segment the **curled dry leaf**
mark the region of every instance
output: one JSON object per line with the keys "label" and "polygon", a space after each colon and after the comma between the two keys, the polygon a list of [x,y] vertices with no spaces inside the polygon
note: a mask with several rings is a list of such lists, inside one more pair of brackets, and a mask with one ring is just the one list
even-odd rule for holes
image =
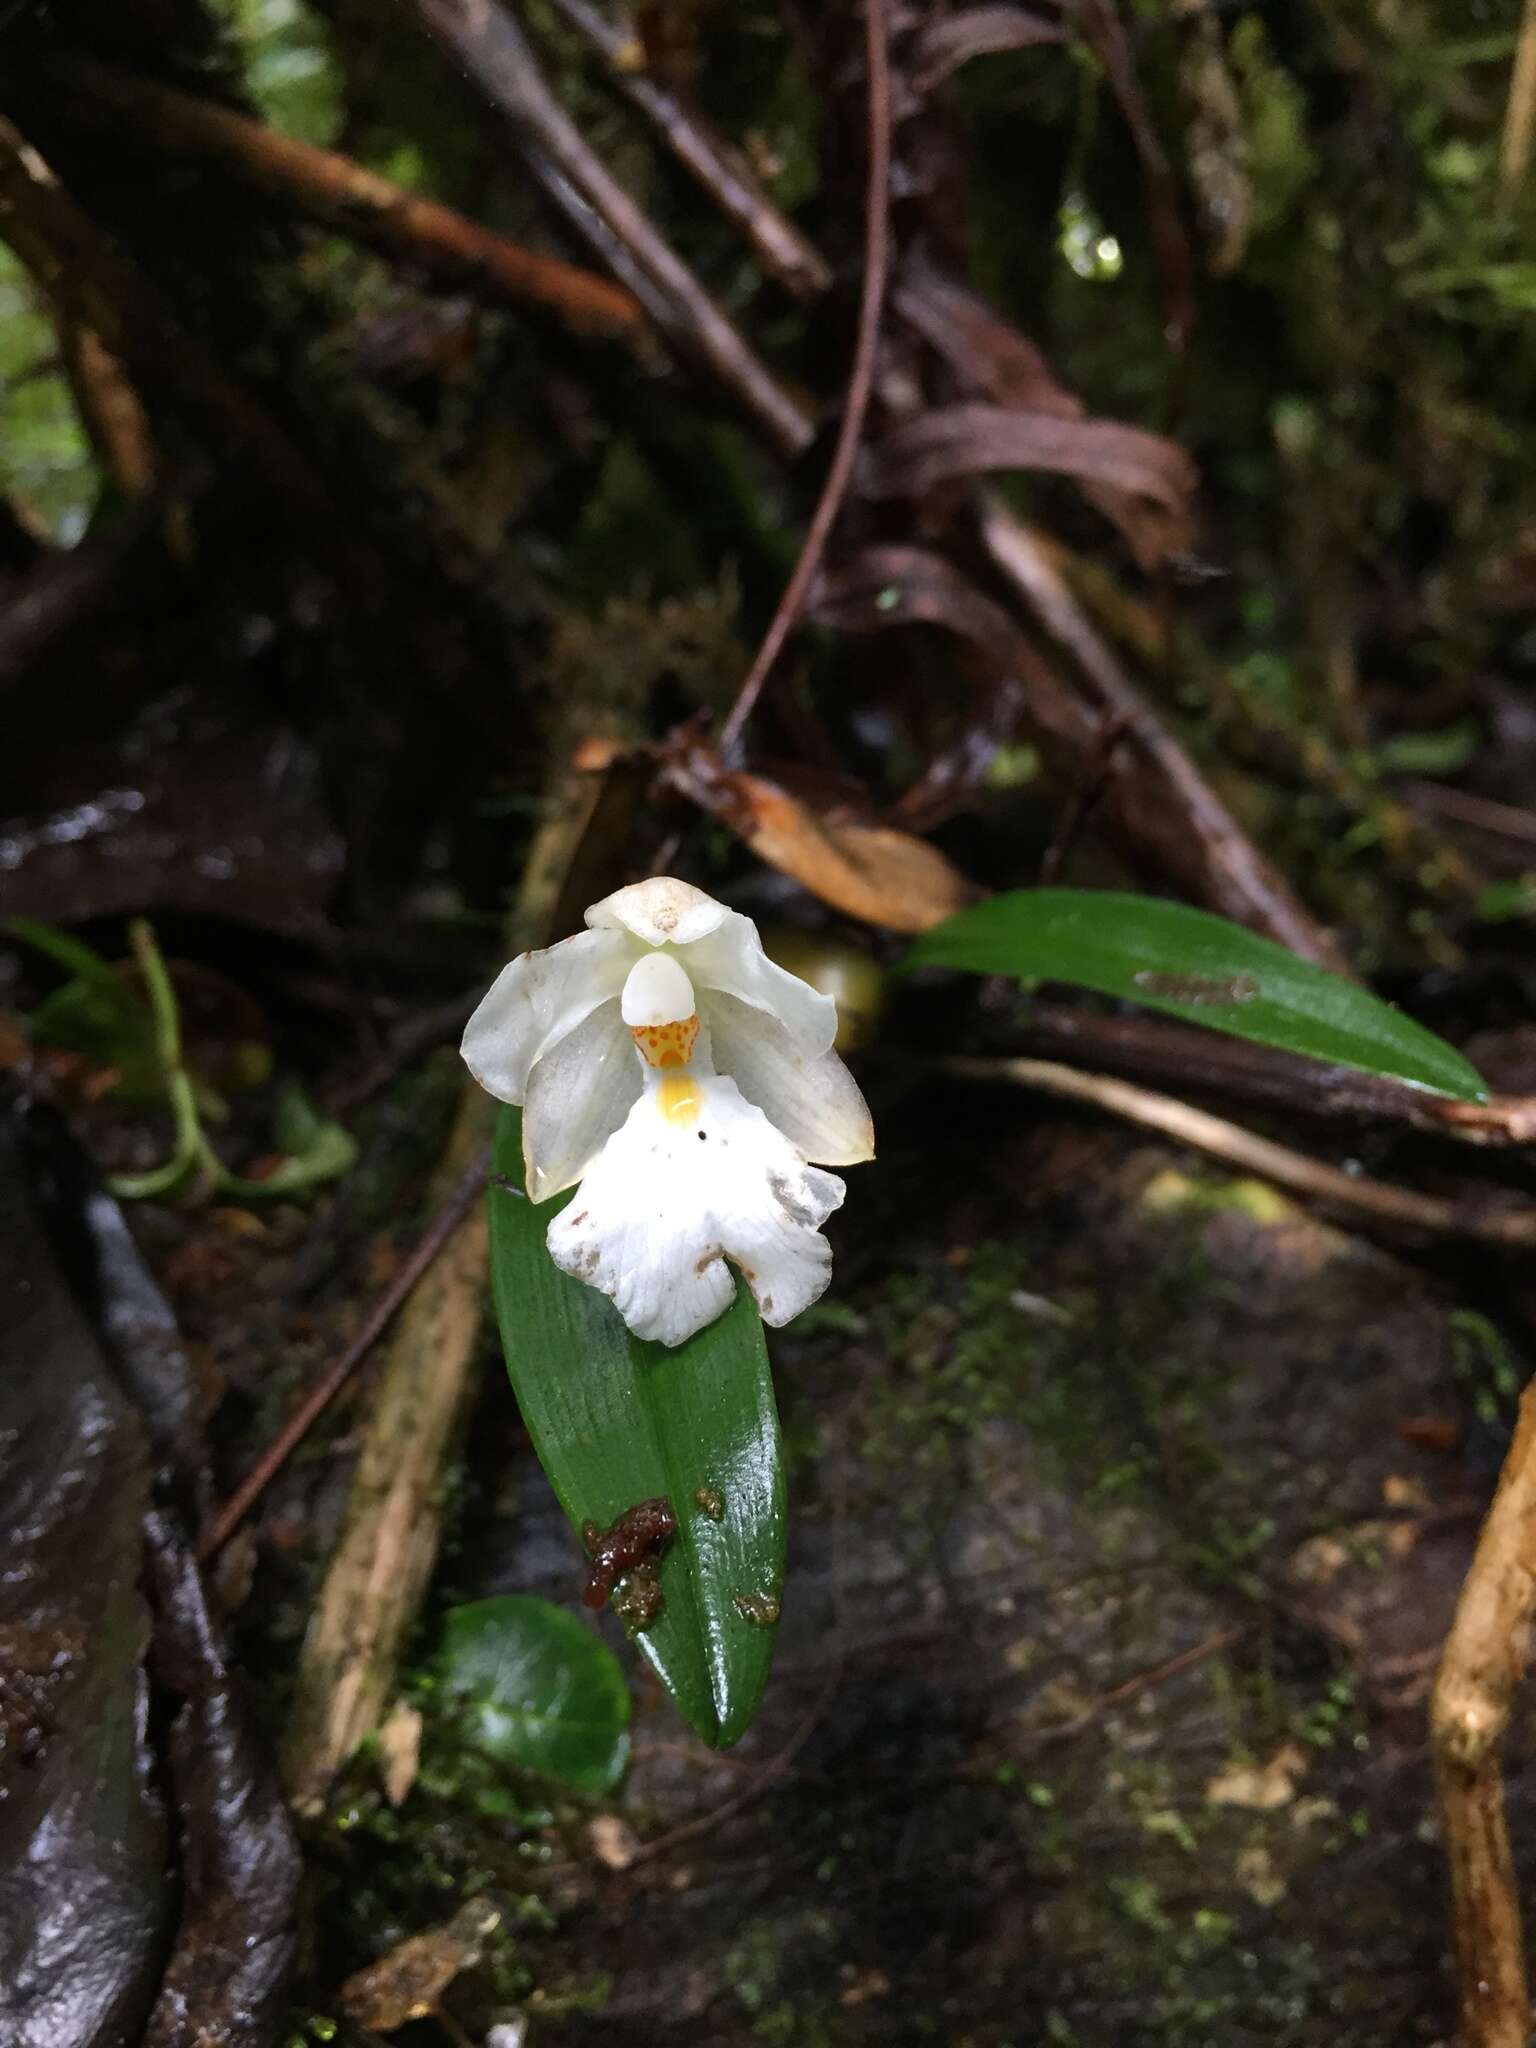
{"label": "curled dry leaf", "polygon": [[[914,250],[904,263],[893,298],[896,313],[937,353],[967,394],[1019,412],[1080,421],[1087,419],[1087,406],[1057,375],[1041,350],[983,298],[936,266],[922,250]],[[1075,480],[1083,495],[1118,529],[1141,567],[1156,568],[1167,546],[1166,520],[1160,512],[1148,521],[1145,500],[1137,491],[1079,474]]]}
{"label": "curled dry leaf", "polygon": [[910,77],[919,92],[931,90],[967,62],[979,56],[1040,45],[1064,43],[1069,37],[1062,23],[1032,9],[998,0],[998,4],[981,4],[929,23],[916,38]]}
{"label": "curled dry leaf", "polygon": [[[920,247],[912,250],[902,263],[893,294],[893,304],[900,317],[972,391],[1007,407],[1078,419],[1087,413],[1083,401],[1058,377],[1042,351],[997,311],[988,301],[940,269]],[[953,28],[963,17],[941,25]]]}
{"label": "curled dry leaf", "polygon": [[696,747],[667,770],[673,784],[735,831],[758,857],[843,913],[893,931],[921,932],[977,900],[985,893],[929,843],[890,826],[820,813],[778,785],[761,777],[722,770],[715,755]]}
{"label": "curled dry leaf", "polygon": [[1191,503],[1198,476],[1190,457],[1173,442],[1143,429],[1104,419],[1062,417],[1059,413],[1019,411],[982,403],[967,403],[923,412],[868,452],[861,466],[860,488],[871,498],[919,496],[946,482],[1008,469],[1043,470],[1122,494],[1136,508],[1126,534],[1139,559],[1154,561],[1189,549],[1194,535]]}

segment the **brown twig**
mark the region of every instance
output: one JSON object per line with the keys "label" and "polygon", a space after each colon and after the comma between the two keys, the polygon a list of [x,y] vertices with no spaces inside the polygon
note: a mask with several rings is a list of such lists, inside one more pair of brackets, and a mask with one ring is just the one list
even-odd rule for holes
{"label": "brown twig", "polygon": [[1103,1692],[1067,1720],[1038,1730],[1027,1745],[1031,1750],[1073,1738],[1118,1707],[1164,1685],[1238,1642],[1249,1633],[1250,1624],[1233,1624],[1206,1639]]}
{"label": "brown twig", "polygon": [[50,300],[93,331],[134,377],[141,392],[158,391],[210,448],[238,462],[301,522],[313,543],[341,580],[365,598],[376,594],[373,559],[355,542],[351,523],[325,483],[277,423],[178,320],[146,277],[100,231],[60,185],[47,164],[10,121],[0,116],[0,237],[9,242]]}
{"label": "brown twig", "polygon": [[1505,1817],[1499,1747],[1525,1666],[1531,1622],[1536,1609],[1536,1381],[1522,1395],[1517,1426],[1453,1620],[1433,1693],[1431,1723],[1450,1883],[1452,1928],[1457,1968],[1462,2048],[1526,2048],[1533,2026],[1519,1907]]}
{"label": "brown twig", "polygon": [[891,111],[888,38],[883,0],[864,0],[868,116],[866,201],[863,278],[854,356],[837,440],[826,478],[800,553],[766,633],[720,734],[719,750],[726,759],[733,754],[763,686],[803,608],[849,484],[871,394],[889,259],[889,202]]}
{"label": "brown twig", "polygon": [[1272,937],[1306,958],[1353,980],[1354,970],[1332,937],[1305,910],[1276,869],[1261,854],[1179,744],[1154,717],[1110,648],[1087,618],[1040,537],[994,493],[985,494],[982,509],[982,533],[993,561],[1049,633],[1070,653],[1106,713],[1114,712],[1123,723],[1125,773],[1111,771],[1106,778],[1105,800],[1135,839],[1164,853],[1169,873],[1212,908]]}
{"label": "brown twig", "polygon": [[1060,814],[1050,843],[1041,859],[1038,881],[1043,888],[1054,885],[1063,873],[1067,861],[1084,827],[1104,795],[1105,784],[1117,749],[1126,732],[1126,720],[1122,713],[1114,712],[1104,721],[1095,755],[1085,764],[1082,779]]}
{"label": "brown twig", "polygon": [[814,299],[830,287],[833,273],[819,252],[776,206],[737,151],[698,114],[643,71],[644,53],[633,34],[588,0],[552,0],[556,10],[604,62],[618,90],[645,116],[670,150],[747,239],[761,267],[798,299]]}
{"label": "brown twig", "polygon": [[1525,0],[1515,53],[1500,149],[1499,174],[1501,193],[1506,202],[1512,200],[1524,180],[1529,160],[1533,131],[1536,126],[1536,0]]}
{"label": "brown twig", "polygon": [[308,1392],[228,1498],[214,1511],[198,1540],[197,1553],[200,1560],[210,1559],[223,1547],[328,1406],[335,1400],[359,1365],[364,1361],[419,1281],[453,1239],[483,1193],[491,1155],[487,1146],[460,1180],[366,1314],[354,1336]]}
{"label": "brown twig", "polygon": [[122,364],[94,331],[61,312],[56,319],[62,356],[77,411],[101,463],[126,501],[140,499],[154,488],[161,464],[145,409]]}
{"label": "brown twig", "polygon": [[1447,820],[1493,838],[1502,839],[1525,854],[1527,862],[1536,854],[1536,811],[1496,801],[1467,790],[1412,777],[1401,785],[1401,793],[1411,808],[1427,812],[1438,821]]}
{"label": "brown twig", "polygon": [[[605,254],[615,239],[653,289],[649,302],[674,344],[701,359],[787,455],[799,453],[813,437],[814,425],[802,404],[770,371],[621,184],[593,152],[544,79],[524,31],[495,0],[415,0],[423,24],[511,126],[531,164],[583,235]],[[545,176],[548,165],[559,175],[556,182]],[[591,234],[594,218],[604,233]]]}
{"label": "brown twig", "polygon": [[1487,1212],[1343,1171],[1257,1135],[1187,1103],[1111,1077],[1033,1059],[985,1059],[954,1056],[941,1062],[943,1069],[972,1080],[1010,1082],[1059,1097],[1081,1101],[1169,1137],[1239,1169],[1270,1180],[1307,1200],[1320,1200],[1394,1226],[1516,1249],[1536,1248],[1536,1207]]}
{"label": "brown twig", "polygon": [[634,296],[600,276],[514,243],[434,201],[418,196],[335,151],[312,146],[216,103],[87,59],[50,66],[46,76],[71,93],[71,102],[84,116],[101,119],[136,142],[212,160],[244,182],[266,189],[328,220],[356,239],[493,300],[538,306],[580,330],[631,337],[649,326]]}
{"label": "brown twig", "polygon": [[1063,1004],[1032,1003],[1021,1022],[1016,1041],[1030,1053],[1112,1071],[1126,1077],[1224,1097],[1314,1119],[1384,1122],[1475,1145],[1508,1147],[1536,1143],[1536,1096],[1494,1096],[1484,1103],[1470,1103],[1432,1093],[1396,1079],[1317,1061],[1151,1014],[1107,1015]]}
{"label": "brown twig", "polygon": [[165,537],[166,518],[172,507],[196,498],[206,486],[206,474],[183,475],[149,497],[139,499],[67,549],[44,552],[24,576],[9,581],[0,614],[0,690],[13,683],[102,613],[142,592],[145,584],[168,559]]}

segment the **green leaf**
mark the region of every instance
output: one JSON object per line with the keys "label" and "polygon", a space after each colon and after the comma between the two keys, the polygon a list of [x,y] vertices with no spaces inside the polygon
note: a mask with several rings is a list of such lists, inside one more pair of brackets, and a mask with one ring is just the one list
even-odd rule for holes
{"label": "green leaf", "polygon": [[590,1795],[606,1794],[621,1777],[629,1757],[630,1694],[617,1659],[595,1634],[570,1613],[535,1597],[508,1595],[459,1606],[446,1613],[438,1666],[445,1692],[463,1706],[467,1741],[500,1763],[533,1772]]}
{"label": "green leaf", "polygon": [[[274,1117],[274,1138],[279,1149],[287,1156],[262,1182],[238,1182],[239,1188],[271,1197],[301,1195],[346,1174],[357,1161],[358,1144],[342,1126],[318,1115],[298,1085],[287,1086],[279,1096]],[[236,1185],[234,1176],[225,1176],[230,1185]]]}
{"label": "green leaf", "polygon": [[1270,941],[1215,915],[1163,900],[1116,892],[1040,889],[998,895],[948,919],[917,938],[902,967],[946,967],[1072,984],[1131,1001],[1225,1033],[1470,1101],[1488,1099],[1480,1075],[1457,1051],[1391,1006]]}
{"label": "green leaf", "polygon": [[[675,1349],[633,1338],[607,1298],[557,1269],[544,1246],[549,1221],[570,1195],[536,1207],[523,1198],[520,1115],[504,1109],[497,1134],[496,1175],[488,1194],[493,1283],[509,1372],[539,1458],[574,1529],[591,1519],[604,1528],[640,1501],[664,1495],[671,1503],[679,1527],[659,1566],[664,1608],[637,1640],[685,1718],[713,1747],[728,1747],[745,1732],[762,1694],[773,1652],[785,1554],[784,1482],[778,1421],[762,1324],[745,1286],[724,1316]],[[572,1546],[573,1590],[581,1573],[580,1553]]]}
{"label": "green leaf", "polygon": [[27,1020],[29,1032],[35,1043],[78,1053],[101,1065],[118,1068],[117,1094],[145,1100],[161,1093],[163,1086],[156,1054],[154,1018],[148,1005],[116,968],[72,934],[32,919],[0,920],[0,934],[29,945],[45,955],[70,978],[46,995]]}

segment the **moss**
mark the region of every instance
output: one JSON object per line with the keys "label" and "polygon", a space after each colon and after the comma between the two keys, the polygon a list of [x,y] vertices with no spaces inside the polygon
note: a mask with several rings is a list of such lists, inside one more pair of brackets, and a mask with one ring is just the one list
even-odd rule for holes
{"label": "moss", "polygon": [[539,1872],[550,1856],[548,1832],[575,1817],[576,1808],[531,1779],[506,1772],[463,1742],[426,1679],[411,1682],[412,1697],[425,1716],[419,1769],[401,1806],[391,1807],[379,1785],[371,1745],[358,1755],[323,1815],[308,1827],[306,1839],[316,1927],[324,1929],[323,1949],[312,1958],[318,1992],[484,1893],[493,1893],[501,1918],[485,1938],[478,1962],[456,1982],[453,2001],[459,2009],[536,2008],[551,2015],[598,2008],[609,1995],[606,1976],[558,1973],[548,1941],[558,1930],[558,1919],[537,1888]]}
{"label": "moss", "polygon": [[1478,1420],[1495,1425],[1511,1413],[1526,1379],[1500,1330],[1485,1314],[1469,1309],[1457,1309],[1450,1317],[1453,1370]]}
{"label": "moss", "polygon": [[[861,1471],[867,1487],[892,1501],[896,1522],[919,1544],[966,1502],[975,1459],[986,1457],[989,1424],[1005,1420],[1025,1428],[1051,1478],[1090,1506],[1122,1503],[1174,1512],[1197,1565],[1225,1584],[1244,1584],[1275,1534],[1269,1517],[1236,1512],[1246,1490],[1217,1442],[1216,1424],[1235,1364],[1183,1356],[1193,1302],[1223,1287],[1200,1247],[1200,1230],[1208,1216],[1226,1210],[1269,1222],[1275,1213],[1247,1181],[1199,1181],[1166,1173],[1153,1182],[1145,1207],[1164,1221],[1156,1254],[1114,1273],[1070,1275],[1070,1287],[1045,1304],[1035,1292],[1045,1251],[1030,1238],[979,1244],[962,1272],[931,1266],[896,1272],[854,1310],[865,1341],[879,1349],[885,1361],[861,1414]],[[1097,1525],[1113,1562],[1116,1518],[1106,1514]]]}

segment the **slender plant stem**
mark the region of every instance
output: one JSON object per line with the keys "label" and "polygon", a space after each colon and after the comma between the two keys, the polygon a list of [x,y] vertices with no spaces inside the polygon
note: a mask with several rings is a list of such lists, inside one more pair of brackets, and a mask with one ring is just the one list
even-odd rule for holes
{"label": "slender plant stem", "polygon": [[455,1235],[483,1191],[490,1160],[489,1148],[465,1173],[388,1284],[371,1305],[355,1335],[313,1385],[226,1501],[216,1509],[199,1537],[198,1556],[205,1560],[220,1551],[320,1416],[342,1390],[424,1274]]}
{"label": "slender plant stem", "polygon": [[891,127],[892,120],[888,40],[884,0],[864,0],[868,125],[864,272],[853,363],[838,437],[822,490],[797,561],[756,656],[721,731],[720,750],[726,758],[733,754],[765,683],[802,612],[850,481],[871,395],[889,262],[889,202]]}
{"label": "slender plant stem", "polygon": [[155,1060],[165,1086],[176,1133],[171,1157],[162,1166],[142,1174],[125,1174],[109,1177],[108,1188],[119,1199],[147,1199],[173,1191],[196,1165],[220,1169],[203,1135],[192,1082],[182,1060],[179,1008],[171,979],[150,924],[143,918],[133,920],[129,928],[129,942],[149,1000],[153,1024]]}

